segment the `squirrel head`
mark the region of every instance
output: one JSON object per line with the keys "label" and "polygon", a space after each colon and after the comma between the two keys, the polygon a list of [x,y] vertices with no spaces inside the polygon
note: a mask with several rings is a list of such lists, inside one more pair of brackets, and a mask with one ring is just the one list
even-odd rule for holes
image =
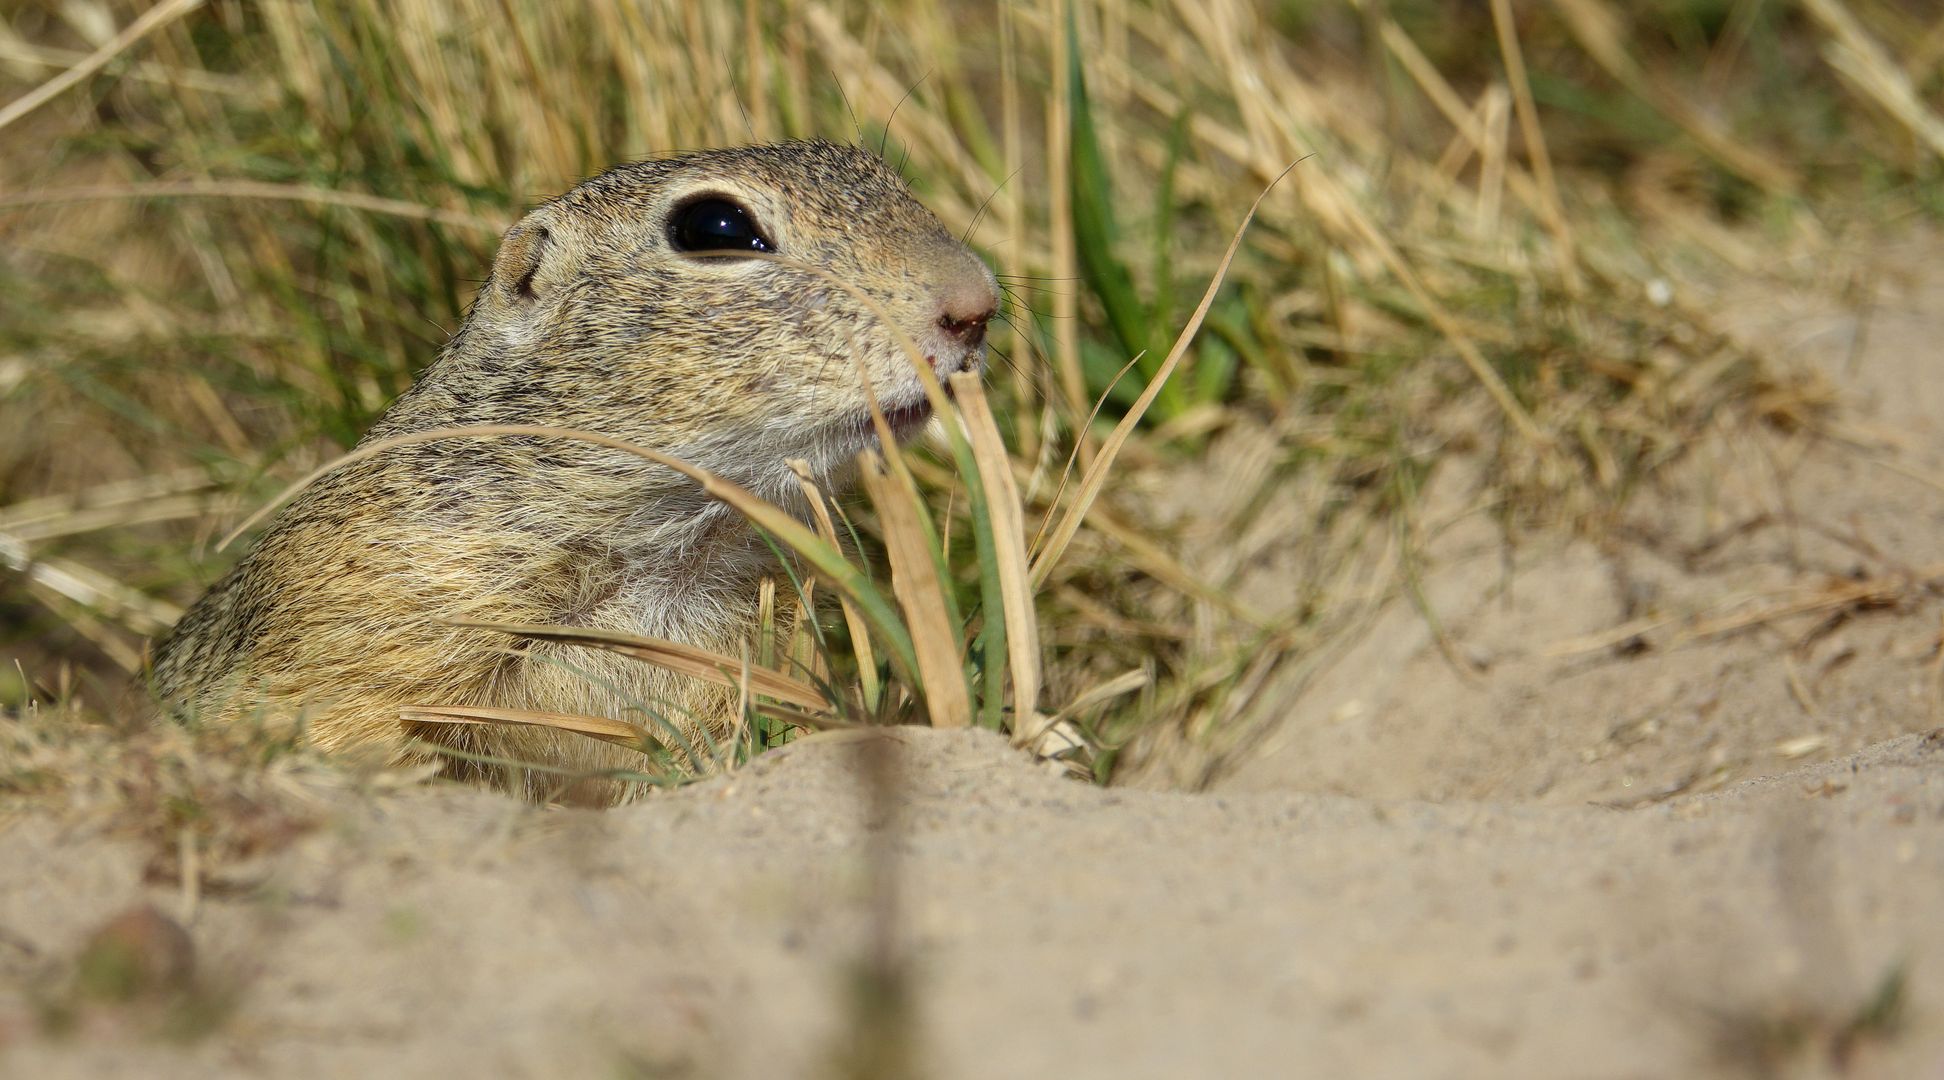
{"label": "squirrel head", "polygon": [[[995,280],[983,262],[948,231],[881,159],[859,147],[811,141],[706,151],[616,167],[530,212],[508,231],[463,331],[427,379],[439,380],[445,423],[535,423],[592,430],[662,450],[760,488],[770,488],[790,458],[805,458],[820,474],[836,471],[875,440],[863,379],[901,438],[919,432],[931,418],[921,379],[886,318],[917,348],[939,379],[985,365],[985,328],[1000,302]],[[874,300],[867,305],[838,281]]]}

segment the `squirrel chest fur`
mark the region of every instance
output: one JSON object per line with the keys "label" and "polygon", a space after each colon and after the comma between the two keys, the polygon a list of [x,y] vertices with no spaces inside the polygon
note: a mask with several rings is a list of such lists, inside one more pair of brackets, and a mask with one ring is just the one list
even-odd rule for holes
{"label": "squirrel chest fur", "polygon": [[[154,650],[153,687],[174,711],[202,722],[301,722],[309,739],[326,750],[408,759],[415,737],[447,743],[483,763],[470,771],[517,792],[611,803],[630,786],[594,779],[563,788],[561,776],[640,767],[638,752],[545,728],[428,725],[413,731],[399,716],[406,706],[476,705],[582,714],[720,733],[732,718],[733,693],[597,650],[510,639],[461,622],[538,623],[633,631],[738,655],[756,626],[759,584],[775,557],[739,516],[675,472],[614,450],[564,439],[508,435],[395,445],[329,474],[302,492]],[[939,377],[983,368],[985,327],[999,303],[994,278],[877,157],[853,146],[801,142],[704,152],[618,167],[535,209],[509,230],[464,324],[439,357],[366,435],[364,443],[454,426],[513,424],[594,431],[701,465],[787,507],[802,503],[790,461],[803,460],[827,489],[841,487],[854,454],[874,442],[863,380],[904,438],[922,429],[930,410],[898,332],[916,344]],[[831,279],[867,294],[877,311]]]}

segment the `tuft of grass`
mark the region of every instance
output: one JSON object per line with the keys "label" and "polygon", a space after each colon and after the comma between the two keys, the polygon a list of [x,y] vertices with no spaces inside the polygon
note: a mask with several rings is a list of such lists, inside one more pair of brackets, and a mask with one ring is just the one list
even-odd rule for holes
{"label": "tuft of grass", "polygon": [[[1463,457],[1480,480],[1466,500],[1509,530],[1594,529],[1713,424],[1819,422],[1819,399],[1729,343],[1691,280],[1780,267],[1856,221],[1941,208],[1935,17],[1887,0],[1817,0],[1795,7],[1697,0],[1483,5],[1441,0],[1269,6],[1222,0],[1189,8],[1131,0],[835,8],[812,0],[564,5],[532,1],[104,3],[16,7],[0,26],[0,639],[21,671],[4,685],[10,710],[51,698],[65,669],[105,708],[142,645],[228,558],[209,544],[264,495],[348,446],[456,327],[499,230],[525,205],[615,161],[697,146],[816,134],[878,143],[943,219],[989,257],[1008,293],[984,419],[886,467],[859,497],[815,498],[812,524],[765,519],[794,580],[776,590],[815,614],[732,664],[817,684],[851,719],[923,716],[1093,744],[1102,777],[1161,734],[1205,747],[1236,739],[1261,688],[1301,676],[1383,596],[1409,587],[1416,504],[1442,461]],[[785,738],[798,722],[755,683],[729,759]],[[1224,247],[1244,206],[1297,160],[1241,245]],[[1221,264],[1235,284],[1201,294]]]}

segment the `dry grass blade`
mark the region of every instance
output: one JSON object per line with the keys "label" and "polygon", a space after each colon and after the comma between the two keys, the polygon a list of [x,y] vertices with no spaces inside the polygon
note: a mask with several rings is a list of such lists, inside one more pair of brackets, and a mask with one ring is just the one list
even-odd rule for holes
{"label": "dry grass blade", "polygon": [[1841,581],[1797,591],[1790,599],[1756,610],[1699,622],[1677,635],[1677,641],[1696,640],[1734,632],[1798,615],[1855,605],[1887,605],[1897,602],[1918,587],[1933,587],[1944,575],[1944,564],[1934,564],[1910,573],[1851,582]]}
{"label": "dry grass blade", "polygon": [[1596,62],[1623,85],[1688,133],[1699,147],[1723,167],[1772,194],[1790,195],[1799,188],[1798,179],[1791,170],[1724,133],[1717,122],[1644,71],[1627,51],[1621,32],[1622,21],[1602,0],[1554,0],[1574,37]]}
{"label": "dry grass blade", "polygon": [[10,527],[0,523],[0,537],[10,537],[16,542],[30,544],[106,529],[122,529],[137,525],[199,517],[211,512],[222,503],[222,499],[207,495],[186,495],[80,510],[66,516],[47,516],[36,522]]}
{"label": "dry grass blade", "polygon": [[1,130],[101,69],[144,37],[201,6],[205,0],[165,0],[146,12],[113,38],[83,60],[0,110]]}
{"label": "dry grass blade", "polygon": [[263,200],[338,207],[394,217],[432,222],[497,235],[505,225],[473,214],[358,192],[301,185],[235,180],[210,180],[117,185],[87,185],[0,195],[0,209],[89,201],[201,198]]}
{"label": "dry grass blade", "polygon": [[[1050,511],[1057,508],[1071,481],[1083,446],[1092,446],[1088,440],[1076,438],[1075,443],[1059,473],[1058,481],[1051,495],[1042,497],[1050,512],[1043,516],[1029,546],[1029,553],[1041,550],[1047,530],[1055,524],[1055,517]],[[1146,354],[1142,352],[1129,359],[1117,372],[1114,378],[1095,400],[1080,430],[1090,431],[1115,388],[1139,363]]]}
{"label": "dry grass blade", "polygon": [[1895,460],[1868,452],[1854,446],[1849,446],[1862,460],[1876,466],[1937,491],[1944,491],[1944,477],[1936,476],[1908,466]]}
{"label": "dry grass blade", "polygon": [[733,714],[734,722],[729,739],[729,745],[733,748],[741,747],[749,736],[752,698],[751,691],[751,678],[752,666],[746,659],[738,671],[734,682],[737,693],[737,700]]}
{"label": "dry grass blade", "polygon": [[[840,608],[847,627],[856,661],[860,687],[867,710],[875,710],[881,693],[875,654],[867,627],[857,608],[848,597],[839,595]],[[834,548],[842,548],[821,489],[811,479],[807,462],[798,460],[789,463],[799,480],[819,535]]]}
{"label": "dry grass blade", "polygon": [[1103,512],[1090,518],[1091,527],[1117,544],[1136,567],[1182,593],[1207,603],[1258,629],[1267,629],[1275,622],[1268,615],[1256,610],[1233,593],[1203,580],[1160,544],[1146,536],[1135,526],[1119,520],[1115,514]]}
{"label": "dry grass blade", "polygon": [[763,702],[754,711],[759,715],[802,728],[818,731],[846,730],[866,726],[843,719],[836,713],[826,711],[811,712],[772,702]]}
{"label": "dry grass blade", "polygon": [[1041,681],[1038,624],[1024,535],[1024,513],[1008,454],[978,378],[963,372],[952,379],[954,394],[963,416],[987,502],[1001,592],[1003,597],[1008,663],[1011,669],[1015,740],[1027,737],[1025,730],[1036,711]]}
{"label": "dry grass blade", "polygon": [[1615,647],[1633,639],[1676,622],[1677,616],[1663,615],[1633,619],[1608,629],[1555,642],[1539,650],[1537,655],[1549,659],[1570,658]]}
{"label": "dry grass blade", "polygon": [[[116,71],[122,77],[160,87],[173,87],[229,97],[253,107],[264,108],[273,104],[275,97],[273,85],[266,79],[212,72],[196,67],[146,61],[125,62]],[[19,37],[0,38],[0,62],[36,68],[64,71],[86,61],[89,54],[83,51],[29,42]]]}
{"label": "dry grass blade", "polygon": [[507,624],[471,621],[454,623],[465,628],[498,632],[520,637],[602,649],[725,686],[738,687],[743,684],[743,673],[747,671],[749,689],[758,694],[808,709],[828,710],[831,704],[816,687],[773,670],[747,664],[741,659],[675,641],[615,631],[588,628],[527,624]]}
{"label": "dry grass blade", "polygon": [[958,634],[950,617],[934,558],[918,515],[923,513],[923,503],[907,473],[888,471],[881,457],[867,452],[859,462],[859,475],[879,515],[892,572],[893,588],[910,631],[928,715],[934,728],[968,727],[972,717],[971,698],[960,663]]}
{"label": "dry grass blade", "polygon": [[825,542],[786,511],[729,480],[673,456],[594,432],[534,425],[472,425],[415,432],[365,444],[321,466],[289,486],[235,528],[217,547],[225,547],[270,513],[324,475],[398,447],[457,438],[523,436],[570,439],[625,452],[673,470],[700,485],[707,494],[727,504],[801,556],[843,594],[855,601],[892,650],[893,659],[909,671],[916,671],[916,659],[902,626],[868,579],[845,559],[841,550]]}
{"label": "dry grass blade", "polygon": [[1903,69],[1838,0],[1803,0],[1803,6],[1834,38],[1823,54],[1830,65],[1905,127],[1939,157],[1944,159],[1944,120],[1927,108]]}
{"label": "dry grass blade", "polygon": [[609,743],[644,748],[656,744],[651,735],[643,728],[608,718],[530,710],[472,706],[408,706],[400,709],[399,717],[402,722],[543,727],[575,733]]}
{"label": "dry grass blade", "polygon": [[0,532],[0,565],[25,576],[30,584],[70,601],[144,636],[152,636],[166,631],[183,614],[181,609],[165,601],[155,599],[99,571],[67,559],[35,557],[24,539]]}
{"label": "dry grass blade", "polygon": [[1575,243],[1566,219],[1544,134],[1539,118],[1508,0],[1491,0],[1491,11],[1513,95],[1516,112],[1541,200],[1542,215],[1559,248],[1561,269],[1569,292],[1578,294],[1580,286]]}
{"label": "dry grass blade", "polygon": [[737,508],[761,527],[769,528],[793,544],[798,538],[814,549],[821,543],[816,536],[781,509],[728,480],[676,457],[594,432],[534,425],[472,425],[415,432],[364,444],[320,466],[286,487],[219,541],[218,549],[227,547],[281,505],[327,474],[398,447],[458,438],[514,436],[551,437],[581,441],[632,454],[671,469],[698,483],[711,495]]}
{"label": "dry grass blade", "polygon": [[[1382,261],[1421,309],[1424,316],[1450,345],[1507,419],[1533,448],[1544,451],[1551,441],[1538,426],[1527,409],[1516,399],[1502,377],[1486,359],[1461,321],[1450,313],[1418,272],[1406,259],[1404,253],[1379,226],[1374,218],[1346,196],[1342,196],[1345,221],[1357,237]],[[1319,174],[1318,187],[1333,188],[1337,186],[1326,174]]]}
{"label": "dry grass blade", "polygon": [[44,581],[29,576],[26,583],[26,593],[59,618],[82,640],[90,642],[124,675],[140,674],[144,665],[143,653],[129,640],[126,621],[119,625],[111,622],[96,609],[79,603],[63,593],[48,586]]}
{"label": "dry grass blade", "polygon": [[1146,388],[1103,443],[1100,452],[1087,467],[1073,500],[1033,565],[1030,583],[1036,592],[1044,586],[1052,570],[1080,528],[1091,505],[1097,499],[1119,451],[1123,447],[1184,356],[1209,311],[1246,232],[1261,205],[1280,180],[1297,166],[1294,162],[1272,180],[1256,198],[1231,238],[1198,306]]}
{"label": "dry grass blade", "polygon": [[196,468],[108,483],[81,490],[19,501],[0,508],[0,532],[16,532],[79,514],[209,490],[216,485],[208,469]]}
{"label": "dry grass blade", "polygon": [[1070,719],[1088,709],[1125,695],[1143,690],[1153,684],[1154,677],[1152,672],[1143,668],[1128,671],[1091,687],[1077,696],[1046,722],[1048,727]]}
{"label": "dry grass blade", "polygon": [[[1669,637],[1671,647],[1728,634],[1802,615],[1842,608],[1888,606],[1903,602],[1916,590],[1935,588],[1944,577],[1944,564],[1934,564],[1904,573],[1855,581],[1837,581],[1787,590],[1780,599],[1765,597],[1769,602],[1727,615],[1692,619]],[[1631,620],[1606,630],[1562,641],[1539,651],[1547,658],[1571,657],[1608,648],[1682,621],[1676,615],[1652,615]],[[1729,603],[1741,604],[1750,598],[1740,598]]]}

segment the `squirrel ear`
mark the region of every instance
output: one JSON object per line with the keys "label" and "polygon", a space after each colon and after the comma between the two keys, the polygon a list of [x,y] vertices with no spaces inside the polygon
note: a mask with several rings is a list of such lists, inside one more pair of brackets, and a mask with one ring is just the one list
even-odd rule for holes
{"label": "squirrel ear", "polygon": [[514,226],[504,237],[494,261],[491,285],[501,301],[518,306],[525,306],[540,298],[546,288],[541,279],[549,257],[555,253],[551,231],[544,225],[529,219]]}

